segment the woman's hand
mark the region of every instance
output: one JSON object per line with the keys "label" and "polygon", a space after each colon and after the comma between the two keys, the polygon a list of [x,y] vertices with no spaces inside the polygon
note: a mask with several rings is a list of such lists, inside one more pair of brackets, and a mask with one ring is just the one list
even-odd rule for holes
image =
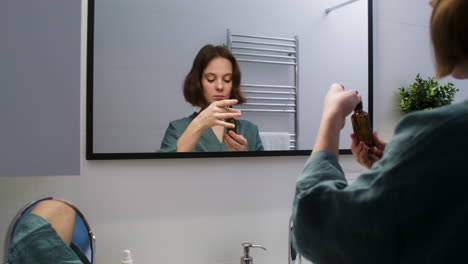
{"label": "woman's hand", "polygon": [[198,114],[196,118],[192,121],[183,133],[179,138],[177,142],[177,152],[189,152],[193,151],[198,141],[205,130],[214,126],[221,126],[229,128],[234,128],[236,125],[223,121],[227,118],[234,118],[242,116],[240,110],[226,107],[230,105],[234,105],[238,103],[238,99],[230,99],[226,100],[222,100],[211,103],[210,105]]}
{"label": "woman's hand", "polygon": [[340,120],[341,128],[343,128],[345,123],[345,118],[354,110],[356,106],[361,100],[361,95],[357,94],[355,90],[344,90],[344,86],[340,84],[332,84],[325,98],[323,110],[322,119],[327,120],[327,119]]}
{"label": "woman's hand", "polygon": [[325,98],[322,116],[313,151],[314,152],[322,150],[327,150],[333,153],[338,158],[338,149],[340,133],[341,130],[344,126],[346,116],[351,113],[356,106],[361,101],[361,96],[353,90],[344,91],[344,86],[339,84],[332,84]]}
{"label": "woman's hand", "polygon": [[203,131],[214,126],[221,126],[234,129],[235,125],[224,121],[225,119],[230,118],[236,118],[241,116],[241,110],[225,107],[230,105],[234,105],[238,103],[238,99],[228,99],[226,100],[222,100],[211,103],[210,105],[198,114],[198,116],[191,122],[195,122],[200,130]]}
{"label": "woman's hand", "polygon": [[353,134],[350,135],[351,139],[352,139],[351,150],[356,159],[357,162],[365,167],[370,169],[374,163],[380,160],[383,156],[383,152],[387,143],[384,141],[378,138],[376,130],[373,133],[373,138],[375,146],[371,148],[368,148],[363,141],[358,142],[356,136]]}
{"label": "woman's hand", "polygon": [[247,140],[241,135],[236,134],[234,131],[230,131],[224,135],[223,141],[229,151],[247,151]]}

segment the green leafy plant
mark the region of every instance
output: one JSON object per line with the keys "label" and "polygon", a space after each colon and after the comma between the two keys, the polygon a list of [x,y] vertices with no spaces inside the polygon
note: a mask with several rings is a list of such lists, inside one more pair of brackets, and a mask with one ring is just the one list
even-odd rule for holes
{"label": "green leafy plant", "polygon": [[429,110],[436,107],[451,104],[454,100],[455,93],[460,90],[454,87],[453,83],[449,82],[448,84],[444,85],[439,84],[434,78],[430,78],[423,80],[418,73],[414,83],[413,83],[407,88],[404,87],[398,88],[398,94],[400,97],[399,107],[402,112],[407,113],[418,110]]}

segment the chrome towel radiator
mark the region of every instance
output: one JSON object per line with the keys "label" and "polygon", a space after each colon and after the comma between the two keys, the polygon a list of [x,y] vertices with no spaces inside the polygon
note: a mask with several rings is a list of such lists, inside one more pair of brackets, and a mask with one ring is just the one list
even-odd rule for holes
{"label": "chrome towel radiator", "polygon": [[[253,71],[258,70],[265,64],[274,65],[283,72],[288,72],[291,78],[287,78],[289,83],[285,84],[271,83],[270,77],[263,83],[242,83],[241,87],[248,100],[245,104],[235,107],[240,109],[244,112],[260,112],[274,114],[270,118],[274,123],[276,115],[292,115],[292,124],[287,128],[290,135],[290,150],[297,150],[298,126],[298,111],[299,63],[299,44],[298,35],[291,38],[238,34],[232,33],[230,29],[227,29],[227,47],[233,53],[240,64],[254,64],[258,66],[248,68]],[[245,72],[242,66],[240,71]]]}

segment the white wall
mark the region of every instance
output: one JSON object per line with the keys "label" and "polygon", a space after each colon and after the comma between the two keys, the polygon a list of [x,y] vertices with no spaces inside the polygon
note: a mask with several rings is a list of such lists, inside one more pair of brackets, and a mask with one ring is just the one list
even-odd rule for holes
{"label": "white wall", "polygon": [[[295,178],[302,168],[307,157],[213,158],[173,160],[87,161],[84,156],[85,128],[84,104],[82,104],[82,120],[81,127],[82,155],[81,176],[5,178],[0,179],[0,237],[4,237],[9,223],[20,207],[30,200],[47,195],[56,195],[72,201],[87,215],[97,237],[97,263],[118,263],[122,249],[129,248],[133,251],[135,263],[158,263],[225,264],[238,263],[241,255],[240,242],[248,241],[264,245],[271,253],[253,252],[255,263],[284,264],[287,260],[287,226],[294,189]],[[383,138],[389,138],[399,115],[393,98],[397,87],[411,83],[418,72],[429,74],[433,72],[426,26],[430,10],[425,1],[376,1],[374,14],[375,20],[375,126]],[[341,161],[348,176],[353,177],[363,169],[355,165],[351,156],[342,156]],[[82,79],[82,102],[85,101],[84,73]]]}
{"label": "white wall", "polygon": [[[429,24],[431,9],[428,1],[408,1],[399,0],[395,1],[375,1],[374,16],[374,126],[380,133],[381,137],[389,139],[393,133],[393,129],[395,124],[402,115],[397,108],[398,98],[396,94],[398,87],[407,86],[413,82],[419,72],[423,78],[434,76],[434,71],[432,51],[429,33]],[[455,99],[459,101],[468,99],[468,89],[462,89],[467,86],[466,82],[458,81],[451,78],[444,78],[441,83],[452,81],[459,90]]]}
{"label": "white wall", "polygon": [[[0,125],[0,176],[8,176],[80,174],[80,66],[81,48],[80,44],[81,30],[81,1],[44,0],[40,1],[18,0],[16,1],[0,1]],[[24,166],[24,160],[28,162],[28,166]]]}

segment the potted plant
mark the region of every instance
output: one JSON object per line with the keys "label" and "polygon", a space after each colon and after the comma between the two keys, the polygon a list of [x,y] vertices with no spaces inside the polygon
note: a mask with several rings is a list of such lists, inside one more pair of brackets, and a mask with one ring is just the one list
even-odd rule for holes
{"label": "potted plant", "polygon": [[451,104],[454,100],[455,93],[460,90],[455,88],[453,83],[450,82],[444,85],[438,83],[438,81],[433,78],[422,79],[418,73],[414,82],[407,88],[404,87],[398,88],[398,94],[400,97],[399,107],[402,112],[407,113],[418,110],[429,110],[436,107]]}

